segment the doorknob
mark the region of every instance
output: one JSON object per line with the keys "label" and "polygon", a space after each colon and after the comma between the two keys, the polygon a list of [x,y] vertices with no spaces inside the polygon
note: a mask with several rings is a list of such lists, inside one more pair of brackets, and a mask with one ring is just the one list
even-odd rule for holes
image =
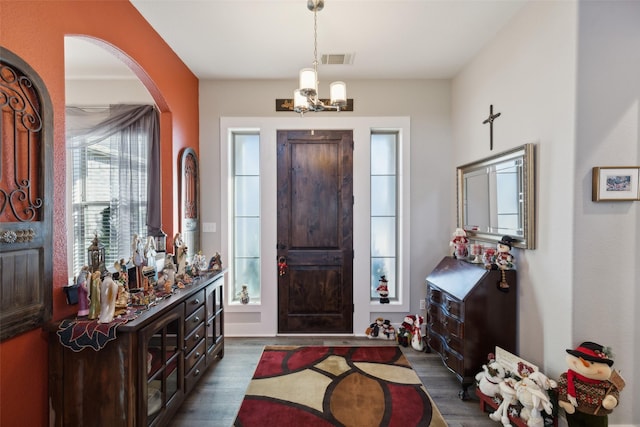
{"label": "doorknob", "polygon": [[287,270],[287,266],[286,259],[284,256],[280,256],[279,258],[278,256],[278,266],[279,276],[283,276],[286,274]]}

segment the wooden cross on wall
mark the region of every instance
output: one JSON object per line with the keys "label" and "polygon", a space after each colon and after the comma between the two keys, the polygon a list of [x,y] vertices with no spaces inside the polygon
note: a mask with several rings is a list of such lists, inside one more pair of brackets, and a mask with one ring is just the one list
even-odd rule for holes
{"label": "wooden cross on wall", "polygon": [[494,114],[493,111],[493,105],[490,105],[490,112],[489,116],[485,121],[484,119],[483,124],[485,124],[489,123],[490,125],[490,150],[494,149],[493,148],[493,121],[501,115],[501,113],[498,113]]}

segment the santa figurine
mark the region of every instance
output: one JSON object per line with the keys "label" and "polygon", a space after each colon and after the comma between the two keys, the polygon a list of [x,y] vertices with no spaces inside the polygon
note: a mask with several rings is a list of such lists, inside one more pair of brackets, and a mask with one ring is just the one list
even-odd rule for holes
{"label": "santa figurine", "polygon": [[389,294],[388,289],[388,282],[384,274],[380,278],[378,287],[376,289],[379,295],[379,300],[381,304],[386,304],[390,302],[389,298],[388,297]]}
{"label": "santa figurine", "polygon": [[454,248],[453,256],[458,259],[465,259],[468,255],[468,245],[469,241],[466,234],[465,230],[461,228],[457,228],[453,234],[453,238],[449,244]]}

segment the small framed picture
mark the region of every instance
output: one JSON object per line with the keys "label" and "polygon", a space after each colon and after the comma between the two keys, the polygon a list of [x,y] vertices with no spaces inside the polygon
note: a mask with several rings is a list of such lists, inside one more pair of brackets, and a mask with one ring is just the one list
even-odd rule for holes
{"label": "small framed picture", "polygon": [[639,184],[640,167],[636,166],[628,167],[594,167],[592,171],[592,201],[598,202],[601,201],[629,201],[640,200]]}

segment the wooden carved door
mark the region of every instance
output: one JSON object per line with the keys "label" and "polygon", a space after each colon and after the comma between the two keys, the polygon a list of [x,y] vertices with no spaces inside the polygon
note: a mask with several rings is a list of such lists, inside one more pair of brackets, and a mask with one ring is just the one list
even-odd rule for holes
{"label": "wooden carved door", "polygon": [[192,148],[188,148],[183,151],[181,159],[181,171],[180,175],[181,185],[181,232],[184,242],[187,247],[187,259],[191,260],[194,254],[201,250],[200,235],[199,200],[199,175],[198,160],[195,152]]}
{"label": "wooden carved door", "polygon": [[277,162],[277,253],[280,266],[278,280],[278,333],[353,333],[353,327],[353,160],[353,144],[352,131],[278,131]]}
{"label": "wooden carved door", "polygon": [[38,327],[52,317],[52,294],[53,152],[53,118],[51,102],[43,82],[31,67],[13,53],[0,47],[0,296],[0,341]]}

